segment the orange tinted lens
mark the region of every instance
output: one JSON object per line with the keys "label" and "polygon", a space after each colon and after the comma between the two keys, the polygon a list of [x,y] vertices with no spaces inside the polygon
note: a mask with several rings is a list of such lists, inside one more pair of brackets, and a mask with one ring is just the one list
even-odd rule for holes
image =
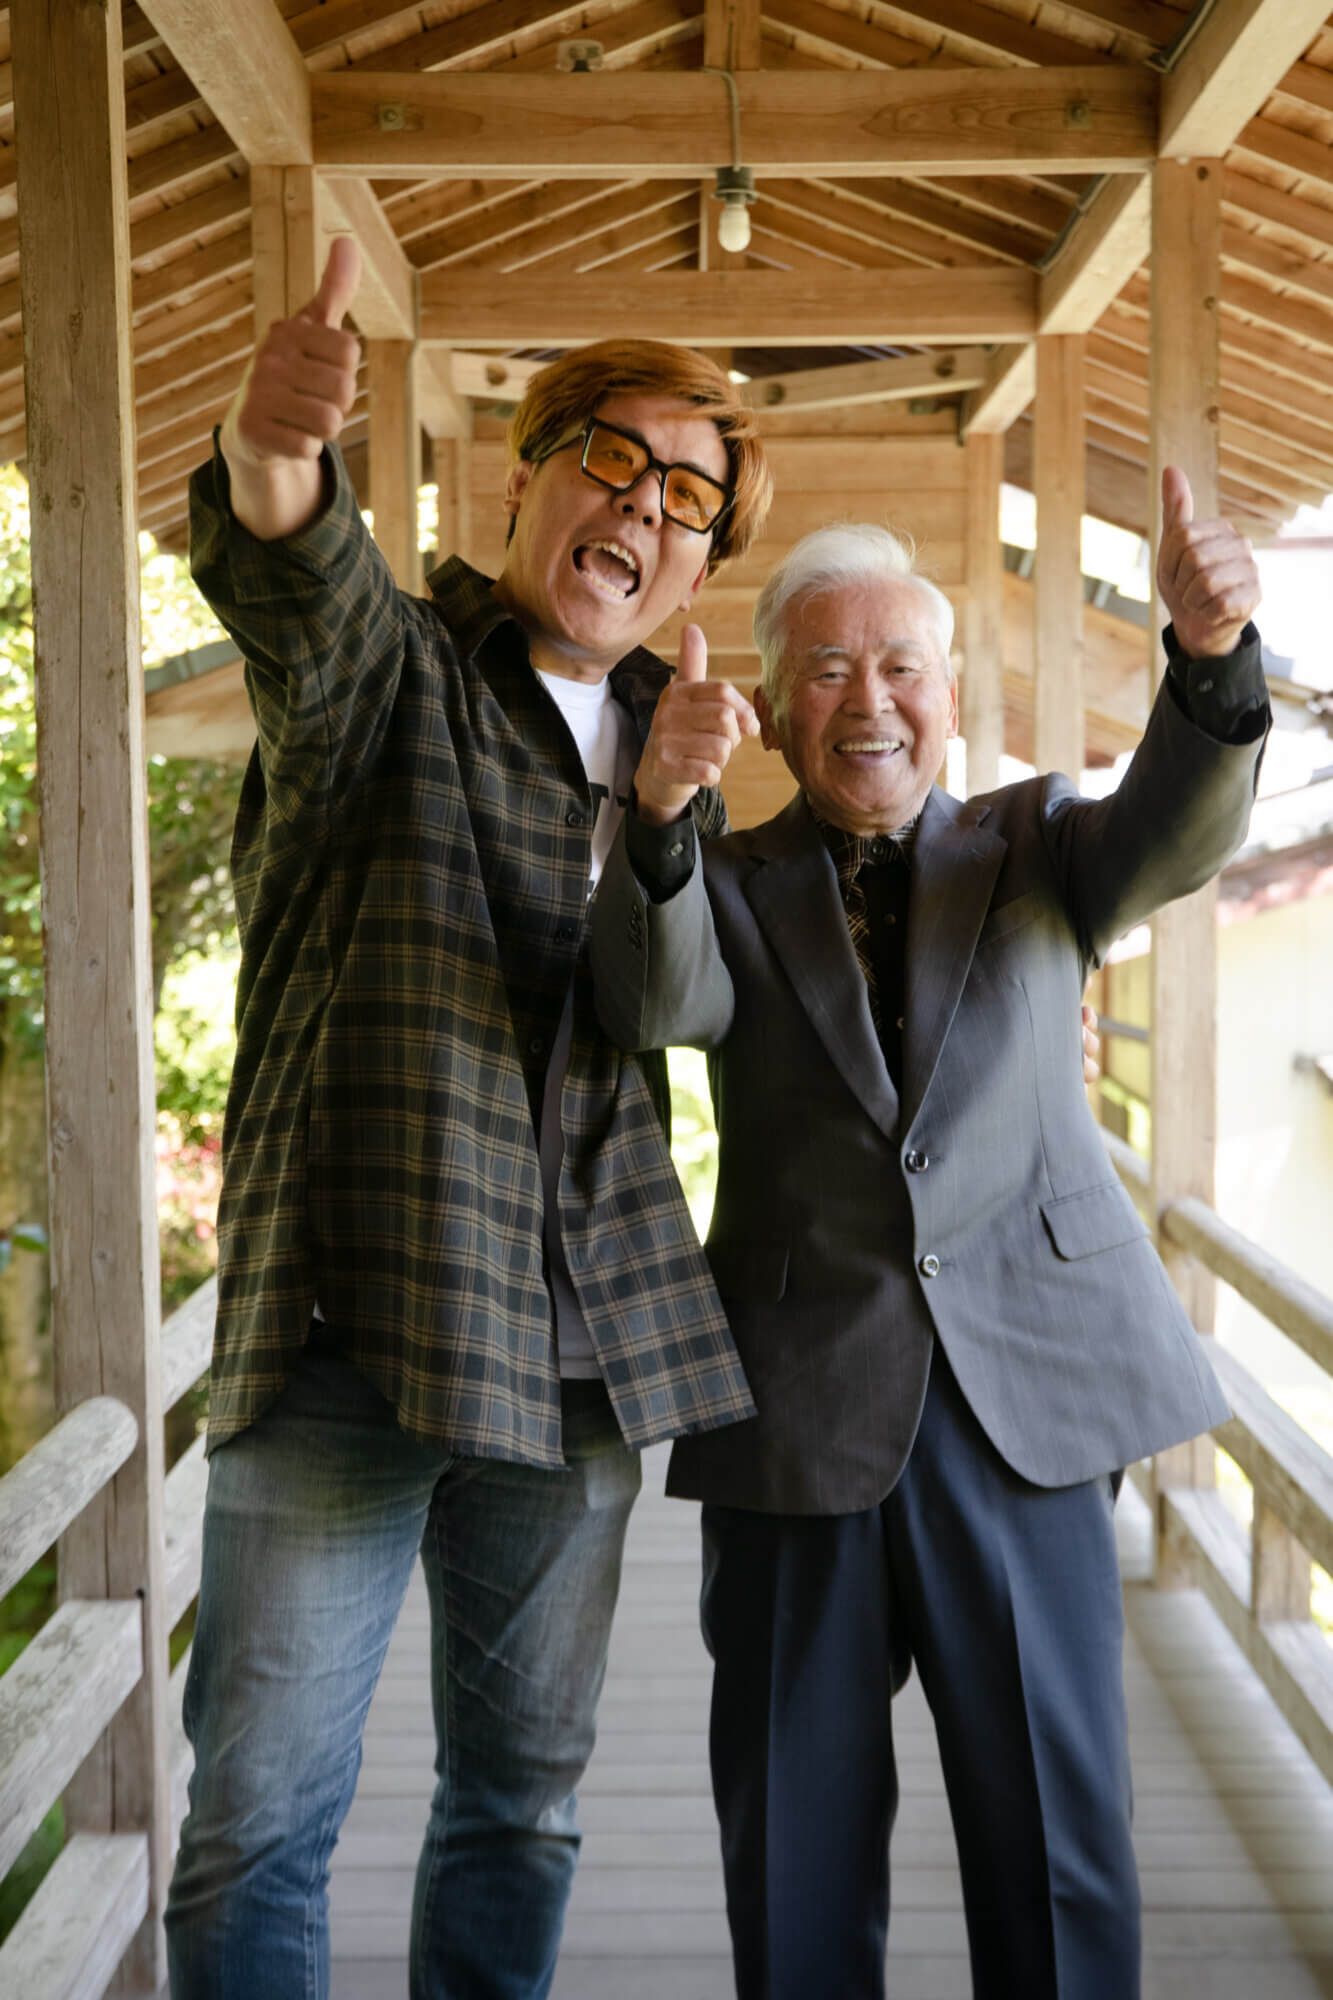
{"label": "orange tinted lens", "polygon": [[725,490],[705,476],[683,467],[674,467],[669,470],[665,486],[664,509],[668,517],[686,526],[699,530],[707,528],[721,511],[726,499]]}
{"label": "orange tinted lens", "polygon": [[634,440],[595,425],[589,436],[584,459],[585,469],[596,478],[616,488],[625,488],[633,484],[642,474],[648,463],[648,454]]}

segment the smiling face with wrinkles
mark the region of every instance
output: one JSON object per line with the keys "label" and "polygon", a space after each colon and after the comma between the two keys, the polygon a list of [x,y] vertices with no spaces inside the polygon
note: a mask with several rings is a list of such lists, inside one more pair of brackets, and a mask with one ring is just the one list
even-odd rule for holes
{"label": "smiling face with wrinkles", "polygon": [[958,728],[956,692],[928,598],[908,579],[868,578],[798,597],[789,609],[778,696],[771,701],[760,689],[755,698],[765,749],[779,750],[818,814],[831,823],[860,835],[897,830],[918,813],[943,762],[946,742]]}
{"label": "smiling face with wrinkles", "polygon": [[[495,592],[528,633],[532,663],[539,668],[576,679],[597,680],[633,648],[645,644],[675,610],[688,609],[704,580],[713,536],[688,530],[662,517],[660,476],[651,471],[629,491],[615,492],[587,477],[581,469],[579,439],[535,465],[521,460],[510,473],[504,506],[516,524]],[[730,477],[726,449],[715,425],[691,404],[668,397],[629,395],[605,398],[596,411],[606,423],[641,438],[660,462],[690,464],[724,485]]]}

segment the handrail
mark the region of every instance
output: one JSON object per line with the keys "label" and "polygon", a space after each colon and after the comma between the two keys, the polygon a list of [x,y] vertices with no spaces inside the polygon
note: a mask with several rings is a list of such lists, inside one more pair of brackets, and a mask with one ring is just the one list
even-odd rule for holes
{"label": "handrail", "polygon": [[139,1430],[131,1410],[111,1396],[94,1397],[72,1409],[0,1479],[0,1597],[6,1594],[78,1516],[134,1451]]}
{"label": "handrail", "polygon": [[[143,1676],[143,1605],[133,1599],[62,1604],[0,1680],[0,1867],[3,1872]],[[0,1989],[54,1991],[46,1982],[66,1960],[81,1969],[69,1989],[92,1995],[105,1989],[147,1909],[148,1840],[140,1833],[71,1839],[0,1950]],[[139,1431],[132,1412],[114,1398],[98,1395],[74,1407],[0,1481],[0,1595],[11,1587],[105,1487],[135,1449]],[[177,1621],[198,1590],[205,1469],[200,1439],[167,1475],[167,1595],[169,1622]],[[164,1409],[172,1406],[207,1368],[216,1308],[216,1281],[210,1278],[162,1327],[161,1377]],[[178,1722],[170,1734],[172,1763],[169,1810],[176,1820],[188,1757]],[[170,1678],[171,1700],[179,1705],[184,1674]]]}
{"label": "handrail", "polygon": [[169,1410],[209,1367],[217,1302],[217,1280],[215,1275],[205,1280],[164,1322],[162,1330],[162,1397],[164,1410]]}
{"label": "handrail", "polygon": [[[1213,1439],[1239,1466],[1254,1490],[1248,1534],[1208,1485],[1176,1484],[1155,1465],[1148,1491],[1158,1504],[1158,1532],[1171,1560],[1181,1556],[1325,1777],[1333,1785],[1333,1648],[1311,1619],[1312,1560],[1333,1572],[1333,1457],[1273,1399],[1239,1359],[1209,1337],[1208,1354],[1232,1405],[1233,1416],[1214,1430]],[[1333,1301],[1224,1221],[1204,1202],[1188,1196],[1165,1205],[1157,1219],[1159,1232],[1246,1298],[1329,1373],[1333,1374]],[[1149,1165],[1116,1135],[1103,1131],[1107,1153],[1121,1178],[1140,1201],[1151,1192]]]}
{"label": "handrail", "polygon": [[1206,1203],[1190,1196],[1169,1203],[1162,1215],[1162,1230],[1173,1242],[1196,1257],[1263,1314],[1328,1373],[1333,1376],[1333,1300],[1218,1216]]}

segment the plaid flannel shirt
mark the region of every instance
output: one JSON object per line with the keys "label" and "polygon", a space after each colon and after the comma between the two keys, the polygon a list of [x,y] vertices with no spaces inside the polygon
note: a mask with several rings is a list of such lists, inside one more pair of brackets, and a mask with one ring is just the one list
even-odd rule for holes
{"label": "plaid flannel shirt", "polygon": [[[560,1224],[568,1266],[624,1436],[635,1446],[746,1416],[753,1406],[666,1147],[668,1104],[663,1058],[622,1056],[597,1027],[584,944],[593,803],[575,744],[529,661],[525,637],[480,575],[455,558],[431,578],[434,602],[402,595],[361,522],[337,452],[331,505],[301,533],[276,544],[253,539],[230,514],[226,465],[218,451],[192,481],[192,564],[198,585],[242,651],[259,735],[242,791],[231,858],[242,944],[237,1053],[226,1116],[209,1448],[250,1423],[281,1389],[318,1303],[350,1357],[394,1407],[405,1432],[463,1453],[551,1466],[562,1463],[558,1363],[543,1259],[541,1179],[533,1113],[571,979],[575,1025],[563,1089]],[[669,670],[641,649],[614,668],[611,683],[643,739]],[[725,810],[712,792],[696,802],[701,833],[721,831]]]}

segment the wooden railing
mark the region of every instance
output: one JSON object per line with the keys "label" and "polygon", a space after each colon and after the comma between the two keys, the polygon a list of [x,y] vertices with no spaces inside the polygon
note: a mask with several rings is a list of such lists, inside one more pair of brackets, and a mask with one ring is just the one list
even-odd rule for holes
{"label": "wooden railing", "polygon": [[[1226,1350],[1210,1339],[1207,1348],[1235,1412],[1214,1436],[1254,1486],[1253,1518],[1248,1537],[1219,1492],[1207,1487],[1160,1486],[1150,1466],[1132,1475],[1156,1507],[1159,1542],[1195,1577],[1329,1782],[1333,1784],[1333,1647],[1311,1618],[1311,1562],[1333,1572],[1333,1460]],[[142,1671],[142,1617],[139,1602],[64,1602],[0,1681],[0,1876],[6,1871],[136,1683]],[[0,1952],[0,1992],[42,2000],[103,1993],[148,1908],[148,1842],[144,1833],[78,1834],[70,1839]],[[12,1587],[112,1477],[136,1446],[135,1420],[114,1398],[97,1397],[72,1410],[0,1483],[0,1595]],[[1198,1201],[1184,1200],[1163,1212],[1161,1231],[1236,1289],[1333,1376],[1333,1301],[1296,1277]],[[198,1590],[205,1469],[202,1438],[174,1466],[165,1480],[167,1624],[174,1628]],[[217,1289],[211,1279],[168,1321],[163,1334],[163,1405],[170,1408],[207,1367]],[[172,1844],[184,1809],[189,1753],[179,1718],[188,1653],[172,1672],[171,1798]],[[1148,1167],[1124,1142],[1103,1134],[1117,1170],[1136,1197],[1148,1193]]]}
{"label": "wooden railing", "polygon": [[[1233,1418],[1212,1433],[1216,1442],[1238,1465],[1254,1490],[1248,1535],[1221,1494],[1211,1487],[1160,1486],[1149,1468],[1134,1468],[1133,1478],[1156,1507],[1159,1543],[1186,1565],[1329,1782],[1333,1785],[1333,1646],[1311,1617],[1312,1562],[1333,1573],[1333,1458],[1266,1391],[1237,1358],[1209,1337],[1207,1352],[1233,1408]],[[1159,1220],[1160,1231],[1234,1289],[1333,1376],[1333,1303],[1192,1197],[1167,1205]],[[1121,1179],[1140,1200],[1149,1192],[1148,1165],[1122,1140],[1102,1134]]]}
{"label": "wooden railing", "polygon": [[[132,1600],[64,1601],[0,1680],[0,1873],[4,1875],[136,1685],[143,1672],[143,1606]],[[148,1835],[75,1833],[61,1852],[0,1951],[0,1994],[44,2000],[103,1994],[144,1917],[148,1907]],[[71,1410],[0,1482],[0,1597],[5,1594],[109,1482],[137,1445],[137,1426],[127,1407],[110,1397],[95,1397]],[[167,1626],[176,1625],[198,1592],[205,1469],[201,1437],[167,1474],[165,1494]],[[163,1411],[172,1407],[209,1365],[217,1285],[210,1278],[163,1327]],[[171,1811],[173,1842],[184,1808],[190,1756],[179,1717],[188,1653],[172,1674]]]}

